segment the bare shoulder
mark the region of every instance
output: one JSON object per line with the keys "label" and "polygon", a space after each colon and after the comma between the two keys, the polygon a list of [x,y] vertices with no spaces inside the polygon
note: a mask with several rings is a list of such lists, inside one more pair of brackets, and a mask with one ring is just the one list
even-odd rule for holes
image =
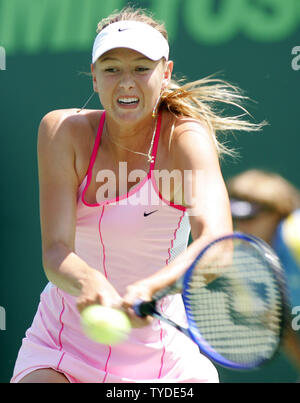
{"label": "bare shoulder", "polygon": [[203,141],[212,141],[214,144],[213,138],[213,134],[205,124],[199,120],[189,117],[181,116],[176,118],[176,122],[174,130],[174,134],[173,139],[174,143],[180,144],[189,141],[197,139]]}
{"label": "bare shoulder", "polygon": [[41,139],[46,138],[49,140],[61,141],[74,140],[82,133],[94,128],[95,122],[95,118],[99,116],[99,111],[85,111],[78,113],[78,109],[65,109],[61,110],[57,110],[51,111],[45,115],[42,119],[40,123],[39,130],[39,136]]}
{"label": "bare shoulder", "polygon": [[38,135],[38,155],[40,161],[51,158],[53,161],[57,161],[61,164],[64,161],[69,161],[68,166],[75,170],[78,180],[82,181],[87,169],[88,164],[102,111],[96,110],[85,110],[79,113],[77,109],[65,109],[63,110],[55,110],[48,113],[43,117],[40,123]]}
{"label": "bare shoulder", "polygon": [[210,162],[218,162],[218,153],[214,133],[202,122],[196,119],[182,116],[183,117],[177,117],[172,136],[170,151],[172,157],[177,165],[180,160],[184,166],[188,165],[191,169],[194,165],[198,166]]}

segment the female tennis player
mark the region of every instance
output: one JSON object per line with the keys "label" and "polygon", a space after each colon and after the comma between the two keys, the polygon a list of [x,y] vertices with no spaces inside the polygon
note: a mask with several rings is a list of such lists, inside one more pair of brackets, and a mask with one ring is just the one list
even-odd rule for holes
{"label": "female tennis player", "polygon": [[[143,11],[127,8],[100,22],[93,48],[91,67],[94,91],[98,93],[104,110],[67,109],[49,112],[41,121],[38,138],[39,175],[43,266],[49,282],[41,295],[40,303],[31,327],[27,331],[19,352],[11,382],[37,383],[90,382],[152,382],[218,382],[218,373],[213,365],[189,339],[173,328],[156,320],[142,319],[134,315],[132,305],[137,299],[149,300],[154,292],[171,283],[184,272],[197,253],[210,239],[232,231],[230,206],[219,164],[219,155],[227,151],[216,138],[217,131],[230,130],[259,130],[259,126],[235,117],[221,117],[214,113],[213,102],[217,100],[236,105],[242,98],[237,89],[217,80],[207,79],[181,86],[172,80],[173,63],[169,58],[169,47],[165,28]],[[113,347],[95,343],[85,336],[80,325],[80,313],[84,307],[96,303],[125,310],[131,319],[134,328],[127,341]],[[181,296],[166,297],[160,308],[174,320],[184,323],[185,317]],[[177,173],[169,187],[165,186],[166,174]],[[194,241],[187,247],[190,231]]]}

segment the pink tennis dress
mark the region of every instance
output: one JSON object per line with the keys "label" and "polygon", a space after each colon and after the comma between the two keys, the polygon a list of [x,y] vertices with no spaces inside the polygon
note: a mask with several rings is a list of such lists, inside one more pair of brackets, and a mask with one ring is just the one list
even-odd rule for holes
{"label": "pink tennis dress", "polygon": [[[76,298],[63,291],[49,282],[41,295],[39,306],[31,326],[27,331],[18,355],[11,382],[17,382],[30,372],[40,368],[51,368],[65,374],[70,382],[87,383],[187,382],[195,383],[206,382],[218,382],[218,374],[216,368],[206,357],[199,353],[198,347],[185,336],[169,325],[155,319],[148,327],[133,329],[127,341],[115,346],[101,345],[90,340],[82,332],[79,313],[76,307]],[[162,198],[155,183],[154,169],[161,124],[161,116],[159,116],[152,155],[152,160],[148,174],[140,183],[123,196],[97,204],[89,204],[85,199],[85,193],[91,181],[93,167],[100,143],[105,116],[105,111],[101,118],[87,174],[78,190],[75,253],[92,267],[102,272],[122,296],[127,286],[136,281],[151,275],[163,267],[186,249],[190,231],[189,219],[185,207],[171,204]],[[164,298],[160,305],[160,309],[174,320],[184,325],[186,320],[181,295]]]}

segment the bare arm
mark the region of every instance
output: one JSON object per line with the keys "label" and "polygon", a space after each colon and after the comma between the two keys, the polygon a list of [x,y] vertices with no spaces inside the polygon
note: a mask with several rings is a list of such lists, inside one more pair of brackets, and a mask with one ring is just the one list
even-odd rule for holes
{"label": "bare arm", "polygon": [[120,306],[121,298],[101,273],[91,267],[74,252],[78,179],[75,167],[74,130],[78,130],[76,120],[66,112],[54,111],[45,116],[40,124],[38,138],[38,161],[40,196],[40,215],[42,238],[42,248],[43,264],[46,276],[53,283],[66,292],[77,297],[79,311],[89,304],[97,302],[109,306]]}

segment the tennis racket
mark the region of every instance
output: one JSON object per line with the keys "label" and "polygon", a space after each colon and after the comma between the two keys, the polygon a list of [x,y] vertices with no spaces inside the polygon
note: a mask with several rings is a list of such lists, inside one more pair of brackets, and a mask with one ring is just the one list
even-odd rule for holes
{"label": "tennis racket", "polygon": [[[171,286],[157,292],[151,302],[139,301],[134,305],[134,310],[137,315],[142,317],[150,315],[173,326],[190,338],[198,345],[202,353],[217,363],[230,369],[249,370],[260,366],[274,356],[279,347],[282,337],[287,310],[287,303],[283,271],[278,257],[268,245],[256,237],[240,233],[234,233],[219,238],[208,244],[199,254],[184,276]],[[182,294],[187,320],[188,327],[184,328],[168,318],[159,310],[157,302],[168,294],[178,293]]]}

